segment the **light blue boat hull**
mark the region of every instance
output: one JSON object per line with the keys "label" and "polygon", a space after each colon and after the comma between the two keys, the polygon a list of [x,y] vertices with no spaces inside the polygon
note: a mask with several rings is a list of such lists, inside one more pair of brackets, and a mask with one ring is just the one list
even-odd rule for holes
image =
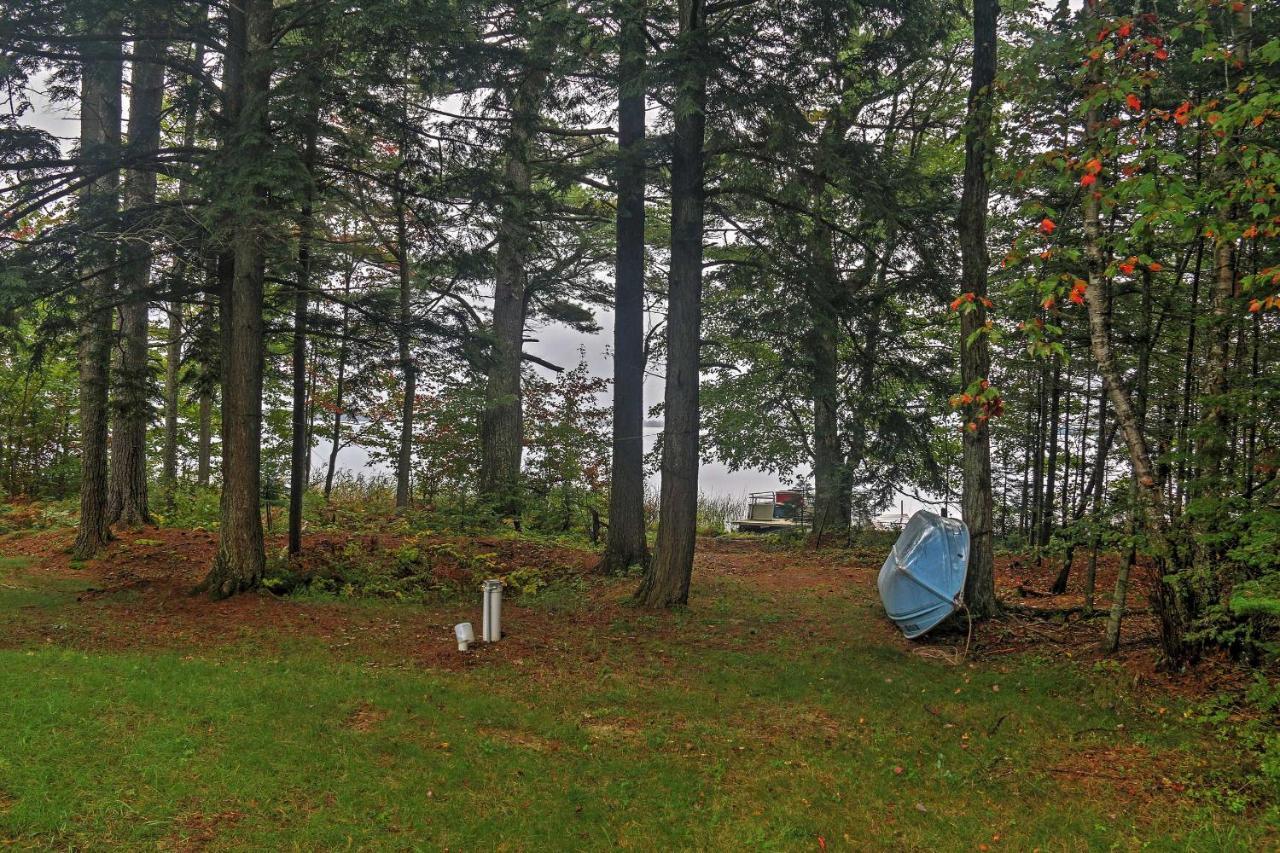
{"label": "light blue boat hull", "polygon": [[940,623],[961,605],[970,545],[969,531],[962,521],[921,510],[910,518],[879,573],[878,588],[887,614],[909,639],[920,636]]}

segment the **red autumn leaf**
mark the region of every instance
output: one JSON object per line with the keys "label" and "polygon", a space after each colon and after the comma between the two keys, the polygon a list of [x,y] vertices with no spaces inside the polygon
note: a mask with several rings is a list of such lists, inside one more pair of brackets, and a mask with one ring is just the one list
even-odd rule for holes
{"label": "red autumn leaf", "polygon": [[1056,225],[1050,218],[1046,217],[1041,222],[1039,227],[1041,232],[1046,235],[1050,235],[1054,232]]}
{"label": "red autumn leaf", "polygon": [[1089,160],[1085,167],[1086,173],[1096,175],[1100,173],[1103,167],[1101,162],[1099,159],[1096,158]]}
{"label": "red autumn leaf", "polygon": [[1152,262],[1147,268],[1152,272],[1159,272],[1164,269],[1163,265],[1158,262]]}
{"label": "red autumn leaf", "polygon": [[1132,27],[1130,23],[1125,23],[1117,29],[1116,34],[1122,38],[1127,38],[1131,35]]}
{"label": "red autumn leaf", "polygon": [[1139,112],[1142,108],[1142,102],[1135,94],[1129,93],[1126,97],[1125,101],[1130,110],[1134,112]]}
{"label": "red autumn leaf", "polygon": [[1252,299],[1249,305],[1248,311],[1251,313],[1257,313],[1261,311],[1262,306],[1260,301],[1256,299]]}
{"label": "red autumn leaf", "polygon": [[1165,61],[1169,58],[1169,54],[1168,49],[1160,48],[1155,51],[1154,55],[1157,59],[1161,61]]}
{"label": "red autumn leaf", "polygon": [[1096,181],[1096,176],[1093,174],[1084,174],[1080,180],[1080,185],[1084,187],[1092,186]]}

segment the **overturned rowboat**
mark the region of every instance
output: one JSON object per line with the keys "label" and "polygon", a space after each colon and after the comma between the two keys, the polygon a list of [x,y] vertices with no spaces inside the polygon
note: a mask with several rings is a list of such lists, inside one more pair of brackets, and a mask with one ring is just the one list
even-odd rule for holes
{"label": "overturned rowboat", "polygon": [[887,614],[909,639],[920,636],[936,626],[961,606],[970,544],[969,531],[962,521],[922,510],[915,513],[908,521],[879,573],[878,588]]}

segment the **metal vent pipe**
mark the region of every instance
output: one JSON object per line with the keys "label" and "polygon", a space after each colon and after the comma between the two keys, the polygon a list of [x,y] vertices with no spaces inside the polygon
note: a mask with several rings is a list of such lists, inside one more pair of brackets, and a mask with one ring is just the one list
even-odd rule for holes
{"label": "metal vent pipe", "polygon": [[497,642],[501,637],[501,613],[503,582],[498,579],[487,579],[482,583],[483,604],[482,639],[486,642]]}

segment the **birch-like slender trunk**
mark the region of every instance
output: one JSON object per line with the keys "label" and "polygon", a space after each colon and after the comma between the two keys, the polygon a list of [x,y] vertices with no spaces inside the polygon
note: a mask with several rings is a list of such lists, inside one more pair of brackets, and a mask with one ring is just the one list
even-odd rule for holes
{"label": "birch-like slender trunk", "polygon": [[287,549],[290,556],[300,554],[302,549],[302,523],[304,495],[309,483],[311,445],[308,420],[308,345],[307,340],[309,303],[311,296],[314,186],[319,116],[314,116],[308,121],[304,146],[303,163],[308,176],[308,186],[299,221],[299,240],[297,258],[297,279],[294,297],[294,316],[292,350],[292,374],[291,451]]}

